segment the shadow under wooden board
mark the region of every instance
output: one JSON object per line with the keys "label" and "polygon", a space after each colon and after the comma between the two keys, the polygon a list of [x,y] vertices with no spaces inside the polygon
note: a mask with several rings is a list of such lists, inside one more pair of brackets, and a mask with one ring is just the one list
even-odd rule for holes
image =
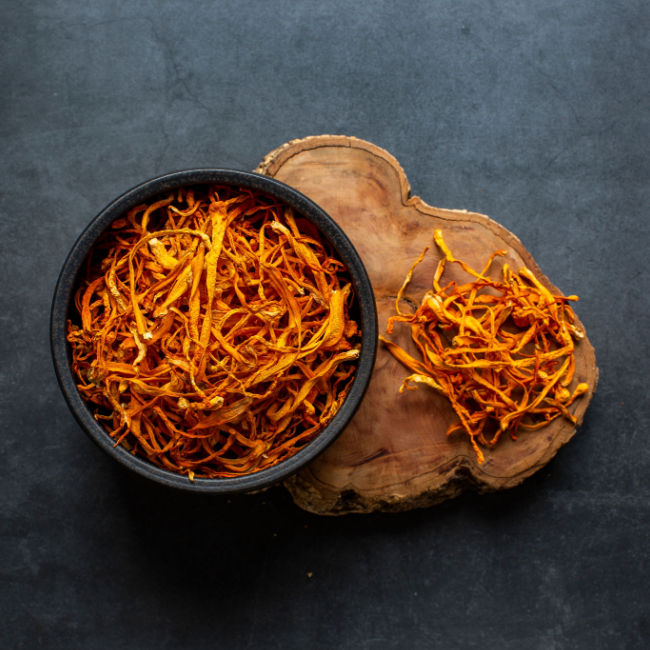
{"label": "shadow under wooden board", "polygon": [[[446,398],[425,387],[399,394],[399,387],[408,372],[380,343],[372,379],[359,411],[339,438],[319,457],[284,483],[299,507],[318,514],[336,515],[354,512],[399,511],[432,505],[470,489],[485,492],[513,487],[544,466],[575,433],[576,427],[567,418],[559,417],[540,430],[521,433],[516,442],[504,436],[494,448],[485,450],[485,463],[479,464],[466,434],[446,435],[446,430],[457,418]],[[255,170],[293,186],[320,205],[342,227],[358,251],[366,267],[375,292],[380,332],[385,332],[387,318],[394,313],[395,296],[411,264],[428,244],[431,248],[417,269],[404,297],[416,306],[430,286],[440,254],[433,242],[433,230],[439,228],[454,255],[479,269],[496,249],[507,249],[507,255],[494,265],[495,276],[505,261],[515,270],[527,265],[552,292],[561,292],[546,278],[516,236],[487,216],[466,211],[434,208],[410,193],[410,185],[398,161],[386,151],[370,143],[353,137],[322,135],[292,141],[269,153]],[[574,402],[571,410],[580,425],[596,386],[598,375],[593,347],[586,337],[575,345],[576,369],[574,383],[587,382],[589,391]],[[391,338],[414,355],[408,327],[398,327]],[[446,278],[468,279],[453,265],[447,265]]]}

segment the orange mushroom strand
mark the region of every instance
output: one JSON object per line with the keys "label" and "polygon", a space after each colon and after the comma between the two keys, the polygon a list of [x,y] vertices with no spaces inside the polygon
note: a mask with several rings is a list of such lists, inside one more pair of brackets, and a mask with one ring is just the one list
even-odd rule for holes
{"label": "orange mushroom strand", "polygon": [[[575,316],[569,304],[578,296],[553,295],[526,267],[515,273],[504,263],[500,281],[487,275],[495,258],[505,255],[506,251],[495,251],[480,272],[454,257],[444,241],[441,230],[435,230],[433,240],[443,255],[434,274],[433,289],[423,296],[419,307],[412,313],[403,312],[399,303],[411,279],[415,266],[421,262],[427,249],[409,270],[396,302],[396,312],[387,322],[387,333],[392,334],[397,323],[410,324],[412,341],[421,355],[417,359],[386,337],[379,337],[392,355],[413,373],[404,379],[400,392],[423,384],[446,396],[460,421],[450,426],[447,435],[463,430],[469,438],[479,463],[485,462],[482,449],[494,447],[504,433],[516,439],[521,429],[537,430],[560,415],[576,423],[569,409],[574,400],[589,390],[587,383],[575,381],[575,342],[585,335],[575,324]],[[452,282],[440,285],[447,264],[457,264],[474,279],[462,285]]]}
{"label": "orange mushroom strand", "polygon": [[360,349],[360,331],[349,313],[354,299],[344,265],[333,257],[313,226],[274,199],[250,190],[220,186],[180,188],[157,200],[134,208],[99,240],[90,255],[87,273],[79,282],[66,332],[79,391],[94,409],[95,416],[117,444],[165,469],[188,476],[209,478],[234,477],[271,467],[299,451],[321,431],[338,410],[350,389]]}

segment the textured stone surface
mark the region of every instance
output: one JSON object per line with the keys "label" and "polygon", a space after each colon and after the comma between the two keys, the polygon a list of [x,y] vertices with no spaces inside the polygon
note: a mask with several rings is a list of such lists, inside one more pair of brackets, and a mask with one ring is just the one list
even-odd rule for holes
{"label": "textured stone surface", "polygon": [[[644,647],[650,634],[647,539],[650,534],[648,373],[650,309],[647,251],[650,246],[647,65],[650,15],[646,2],[392,2],[89,3],[35,0],[1,7],[0,236],[1,320],[0,411],[0,647],[410,648],[415,647],[587,648]],[[106,203],[133,184],[163,172],[193,166],[254,167],[263,155],[288,139],[322,133],[353,134],[386,148],[402,163],[415,193],[434,205],[485,212],[515,233],[562,290],[581,295],[577,308],[596,350],[600,372],[599,387],[578,435],[547,468],[520,487],[503,494],[463,497],[440,507],[399,515],[322,519],[299,511],[281,489],[228,501],[175,493],[126,475],[87,440],[70,415],[54,379],[47,341],[49,304],[59,267],[79,231]]]}

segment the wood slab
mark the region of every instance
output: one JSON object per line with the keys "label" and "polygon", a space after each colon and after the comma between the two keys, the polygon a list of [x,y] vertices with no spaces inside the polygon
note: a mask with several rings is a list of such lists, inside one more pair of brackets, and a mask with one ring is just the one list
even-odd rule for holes
{"label": "wood slab", "polygon": [[[424,387],[401,394],[397,391],[408,372],[380,344],[373,376],[363,403],[345,431],[320,457],[284,483],[298,506],[314,513],[332,515],[355,512],[398,511],[435,504],[471,488],[483,492],[513,487],[544,466],[575,433],[577,428],[561,416],[541,430],[521,433],[516,442],[504,437],[493,450],[485,450],[485,463],[479,465],[467,437],[461,433],[448,438],[445,430],[457,419],[446,398]],[[493,268],[496,274],[505,260],[516,270],[526,264],[552,291],[560,292],[544,275],[515,235],[485,215],[465,211],[434,208],[410,193],[409,183],[398,161],[386,151],[370,143],[353,137],[322,135],[289,142],[267,155],[256,170],[295,187],[324,208],[344,229],[363,259],[375,292],[380,332],[384,334],[387,318],[393,313],[395,295],[412,263],[427,245],[432,247],[416,271],[405,297],[415,305],[430,286],[439,255],[432,239],[434,229],[440,228],[453,254],[480,269],[492,251],[505,248],[510,252]],[[574,384],[582,380],[589,384],[589,392],[575,402],[571,409],[580,424],[599,378],[593,348],[586,337],[576,345],[576,374]],[[397,327],[392,339],[415,355],[408,327]],[[455,265],[449,265],[445,278],[460,272]]]}

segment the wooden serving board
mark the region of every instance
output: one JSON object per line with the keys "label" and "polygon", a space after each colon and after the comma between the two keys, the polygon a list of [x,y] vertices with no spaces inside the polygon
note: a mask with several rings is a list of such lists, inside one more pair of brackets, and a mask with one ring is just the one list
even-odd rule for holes
{"label": "wooden serving board", "polygon": [[[513,487],[544,466],[575,433],[576,427],[562,416],[540,430],[520,434],[516,442],[505,436],[493,450],[485,450],[485,463],[479,465],[467,437],[461,433],[448,438],[445,430],[457,419],[446,398],[424,387],[398,394],[399,388],[408,371],[396,361],[380,343],[373,375],[360,409],[341,436],[318,458],[284,483],[299,506],[314,513],[334,515],[356,512],[398,511],[435,504],[469,489],[489,491]],[[393,313],[395,296],[411,264],[428,244],[432,247],[415,272],[405,297],[416,305],[431,286],[433,273],[440,256],[432,240],[434,229],[440,228],[453,254],[480,269],[491,252],[507,248],[509,254],[494,266],[497,273],[504,260],[515,270],[527,265],[552,291],[559,291],[543,274],[516,236],[485,215],[465,211],[434,208],[410,193],[410,185],[398,161],[386,151],[370,143],[352,137],[323,135],[292,141],[269,153],[255,170],[293,186],[324,208],[347,233],[366,266],[376,297],[380,333],[384,333],[388,317]],[[586,337],[576,345],[576,380],[589,383],[589,391],[571,406],[580,424],[599,378],[593,348]],[[414,355],[408,327],[397,327],[392,339]],[[450,278],[458,272],[457,265],[448,265],[445,277]]]}

